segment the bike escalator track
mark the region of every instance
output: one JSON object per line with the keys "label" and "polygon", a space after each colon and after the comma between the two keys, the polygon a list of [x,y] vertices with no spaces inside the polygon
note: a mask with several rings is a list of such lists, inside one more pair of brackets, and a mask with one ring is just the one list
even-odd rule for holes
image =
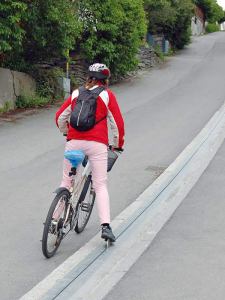
{"label": "bike escalator track", "polygon": [[170,218],[181,203],[196,183],[209,164],[224,141],[225,135],[225,103],[212,117],[206,125],[196,137],[164,172],[161,176],[156,179],[135,201],[113,220],[112,226],[117,239],[116,243],[108,248],[104,242],[100,238],[100,233],[93,238],[38,284],[30,291],[21,298],[21,300],[54,300],[68,299],[79,300],[98,300],[103,299],[125,274],[138,259],[151,243],[158,233]]}

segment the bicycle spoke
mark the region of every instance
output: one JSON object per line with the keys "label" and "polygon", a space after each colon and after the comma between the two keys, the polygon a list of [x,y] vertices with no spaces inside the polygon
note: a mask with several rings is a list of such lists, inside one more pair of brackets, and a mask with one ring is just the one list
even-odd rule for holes
{"label": "bicycle spoke", "polygon": [[48,213],[46,220],[43,234],[42,245],[42,250],[44,255],[48,258],[54,255],[61,242],[62,239],[67,232],[65,232],[67,228],[66,229],[64,225],[65,223],[65,219],[67,215],[68,201],[70,194],[66,191],[65,191],[58,195],[57,194],[53,201]]}
{"label": "bicycle spoke", "polygon": [[95,193],[92,187],[91,178],[92,177],[87,178],[87,179],[82,191],[81,194],[78,204],[78,216],[77,223],[75,229],[76,232],[79,233],[83,231],[90,217],[93,207],[95,199]]}

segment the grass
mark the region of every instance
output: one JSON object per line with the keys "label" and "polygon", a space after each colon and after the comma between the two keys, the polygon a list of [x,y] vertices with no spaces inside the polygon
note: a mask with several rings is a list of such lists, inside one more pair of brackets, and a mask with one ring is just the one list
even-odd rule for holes
{"label": "grass", "polygon": [[160,46],[159,45],[155,45],[154,48],[154,50],[156,54],[160,59],[160,60],[164,61],[165,56],[164,55],[163,51],[162,51]]}
{"label": "grass", "polygon": [[0,108],[0,113],[2,114],[7,112],[13,109],[13,105],[9,102],[8,101],[4,103],[3,107]]}
{"label": "grass", "polygon": [[17,98],[16,103],[16,107],[19,108],[33,108],[42,107],[49,103],[50,103],[50,99],[46,97],[40,96],[36,94],[32,95],[22,95]]}
{"label": "grass", "polygon": [[218,24],[212,23],[208,23],[206,27],[206,31],[207,33],[211,33],[215,32],[220,31],[220,26]]}

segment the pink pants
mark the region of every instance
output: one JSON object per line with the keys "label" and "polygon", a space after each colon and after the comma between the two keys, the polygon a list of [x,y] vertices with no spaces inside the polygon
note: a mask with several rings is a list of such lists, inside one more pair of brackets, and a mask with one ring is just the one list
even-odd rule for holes
{"label": "pink pants", "polygon": [[[66,143],[65,150],[80,150],[84,151],[85,155],[87,155],[89,159],[92,172],[93,186],[95,190],[96,194],[96,198],[98,213],[101,224],[106,223],[110,223],[110,213],[109,196],[107,186],[107,156],[108,158],[107,150],[107,146],[104,144],[98,142],[82,140],[72,140]],[[63,178],[61,183],[61,187],[71,188],[71,177],[70,179],[69,174],[71,167],[70,162],[66,159],[64,159],[63,166]]]}

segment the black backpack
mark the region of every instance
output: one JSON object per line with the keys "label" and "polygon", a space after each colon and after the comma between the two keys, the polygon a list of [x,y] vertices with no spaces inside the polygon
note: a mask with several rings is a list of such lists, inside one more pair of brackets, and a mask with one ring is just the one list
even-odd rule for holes
{"label": "black backpack", "polygon": [[99,95],[104,89],[104,87],[98,87],[93,90],[89,90],[83,87],[79,87],[79,95],[76,101],[76,103],[72,112],[71,115],[70,121],[70,125],[74,128],[79,131],[85,131],[89,130],[95,126],[95,124],[99,123],[101,121],[106,118],[106,116],[97,122],[96,121],[96,115],[97,99]]}

